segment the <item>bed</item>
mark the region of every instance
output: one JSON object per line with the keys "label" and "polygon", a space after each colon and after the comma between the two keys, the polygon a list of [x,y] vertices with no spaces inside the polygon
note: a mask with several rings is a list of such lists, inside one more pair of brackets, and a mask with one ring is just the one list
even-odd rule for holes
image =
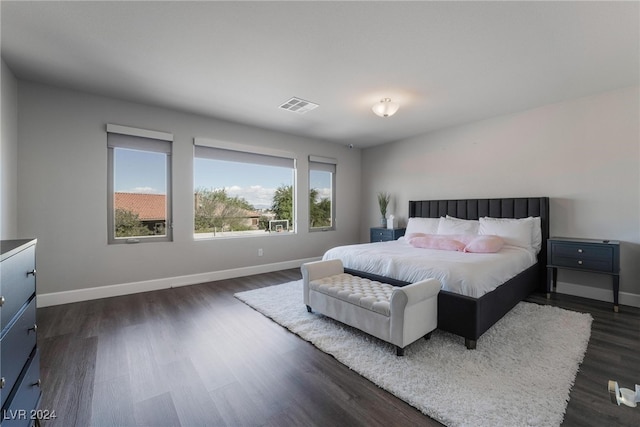
{"label": "bed", "polygon": [[[541,243],[538,252],[528,256],[531,260],[516,267],[516,271],[504,271],[504,282],[488,283],[488,288],[477,295],[459,289],[465,287],[464,283],[441,290],[438,297],[438,328],[464,337],[466,348],[475,349],[480,336],[524,298],[536,291],[545,292],[544,278],[546,273],[546,241],[549,236],[549,197],[528,198],[467,199],[449,200],[426,200],[409,202],[409,218],[438,218],[447,216],[469,220],[477,220],[482,217],[518,219],[532,217],[539,218]],[[413,269],[404,272],[389,266],[385,259],[395,256],[394,249],[401,244],[395,242],[357,245],[353,248],[345,247],[332,249],[325,254],[324,259],[341,258],[345,266],[345,272],[398,286],[403,286],[424,278],[449,274],[442,271],[417,271]],[[516,254],[512,247],[506,246],[501,252],[501,256],[526,257],[526,255]],[[442,251],[435,252],[442,252],[442,260],[434,264],[441,264],[445,271],[447,263],[455,261],[455,254],[453,261]],[[378,255],[367,252],[359,252],[372,247],[377,247]],[[491,278],[492,281],[503,280],[496,276]],[[346,248],[355,255],[342,252]],[[366,259],[367,263],[358,262]]]}

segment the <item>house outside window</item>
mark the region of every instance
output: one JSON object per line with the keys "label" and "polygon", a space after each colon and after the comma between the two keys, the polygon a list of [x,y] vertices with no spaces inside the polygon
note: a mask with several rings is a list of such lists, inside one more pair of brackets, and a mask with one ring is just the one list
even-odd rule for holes
{"label": "house outside window", "polygon": [[151,131],[116,125],[107,125],[108,169],[108,240],[109,244],[172,241],[171,202],[171,143],[174,135],[161,132]]}
{"label": "house outside window", "polygon": [[234,237],[280,236],[295,234],[295,161],[291,153],[277,151],[262,147],[249,146],[197,138],[194,143],[194,239],[208,239]]}
{"label": "house outside window", "polygon": [[310,231],[322,231],[335,229],[335,190],[336,160],[318,156],[309,156],[309,225]]}

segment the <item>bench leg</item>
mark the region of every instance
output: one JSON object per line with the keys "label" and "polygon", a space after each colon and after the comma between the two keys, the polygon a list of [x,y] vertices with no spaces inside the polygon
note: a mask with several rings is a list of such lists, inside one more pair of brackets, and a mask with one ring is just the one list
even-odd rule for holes
{"label": "bench leg", "polygon": [[404,356],[404,348],[402,348],[398,346],[396,346],[396,353],[398,357]]}
{"label": "bench leg", "polygon": [[466,338],[465,339],[465,345],[467,349],[471,350],[476,349],[477,344],[477,340],[473,340]]}
{"label": "bench leg", "polygon": [[306,305],[307,311],[310,313],[312,313],[312,308],[308,305]]}

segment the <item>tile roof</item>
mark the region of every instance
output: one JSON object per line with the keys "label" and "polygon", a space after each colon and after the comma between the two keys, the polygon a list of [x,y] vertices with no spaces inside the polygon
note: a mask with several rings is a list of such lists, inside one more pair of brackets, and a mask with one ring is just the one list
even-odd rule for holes
{"label": "tile roof", "polygon": [[162,194],[130,193],[116,192],[114,205],[116,209],[122,209],[129,210],[139,215],[139,219],[144,221],[159,220],[165,220],[166,214],[166,195]]}

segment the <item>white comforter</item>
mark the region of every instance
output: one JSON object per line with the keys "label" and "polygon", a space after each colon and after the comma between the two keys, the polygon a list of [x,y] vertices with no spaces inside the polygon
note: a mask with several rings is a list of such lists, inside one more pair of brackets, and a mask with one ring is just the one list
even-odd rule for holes
{"label": "white comforter", "polygon": [[444,290],[476,298],[488,293],[519,273],[536,263],[535,251],[519,247],[505,245],[498,253],[468,253],[431,249],[415,248],[402,239],[394,241],[371,243],[336,247],[329,250],[324,254],[323,259],[340,259],[345,267],[409,282],[415,282],[430,277],[439,279]]}

